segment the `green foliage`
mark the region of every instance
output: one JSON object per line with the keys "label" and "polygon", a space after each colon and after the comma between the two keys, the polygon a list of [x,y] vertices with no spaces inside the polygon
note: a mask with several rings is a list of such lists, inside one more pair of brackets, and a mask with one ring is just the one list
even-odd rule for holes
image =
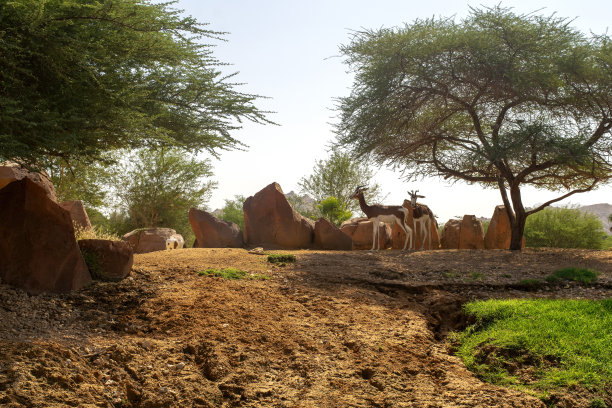
{"label": "green foliage", "polygon": [[81,250],[82,255],[89,272],[90,272],[92,279],[100,279],[102,275],[100,259],[99,261],[97,254],[93,251]]}
{"label": "green foliage", "polygon": [[205,179],[212,176],[212,169],[209,161],[200,161],[180,150],[163,148],[155,150],[140,150],[128,156],[124,166],[117,176],[117,195],[120,200],[118,212],[111,214],[109,222],[113,231],[118,230],[122,234],[136,228],[163,227],[173,228],[185,238],[185,242],[193,242],[193,234],[188,217],[190,207],[203,207],[210,197],[212,190],[216,187],[216,183]]}
{"label": "green foliage", "polygon": [[[415,21],[401,27],[356,31],[349,44],[340,48],[355,78],[351,95],[339,99],[340,120],[336,127],[337,145],[350,149],[352,155],[369,158],[379,165],[389,165],[403,170],[408,179],[436,176],[499,188],[505,203],[517,216],[510,219],[514,225],[511,248],[520,249],[525,217],[567,196],[588,190],[612,177],[611,134],[612,122],[612,38],[608,35],[586,35],[574,29],[566,19],[532,13],[520,15],[507,8],[497,6],[490,8],[472,8],[469,15],[461,21],[450,18],[433,18]],[[524,211],[520,189],[525,184],[565,193],[532,210]]]}
{"label": "green foliage", "polygon": [[199,276],[209,276],[220,277],[224,279],[231,280],[248,279],[261,280],[265,280],[269,279],[269,276],[262,274],[249,274],[248,272],[234,268],[227,268],[219,269],[209,268],[205,270],[197,272]]}
{"label": "green foliage", "polygon": [[591,269],[570,267],[557,270],[546,279],[550,281],[561,280],[574,281],[579,282],[585,284],[591,284],[597,281],[600,272]]}
{"label": "green foliage", "polygon": [[96,1],[59,0],[49,1],[25,0],[3,2],[0,14],[0,89],[0,160],[13,159],[24,163],[37,164],[45,157],[58,157],[69,161],[101,158],[105,152],[119,148],[148,147],[155,145],[177,145],[195,151],[206,150],[215,155],[219,149],[232,149],[242,144],[229,135],[241,120],[267,122],[262,113],[252,105],[257,96],[236,92],[234,82],[222,76],[217,67],[223,64],[213,56],[210,42],[223,34],[204,29],[204,25],[172,8],[173,2],[158,2],[134,0]]}
{"label": "green foliage", "polygon": [[[540,299],[536,300],[491,300],[466,304],[465,311],[476,319],[476,323],[457,337],[461,345],[458,352],[470,370],[475,371],[480,378],[498,384],[544,392],[578,384],[584,387],[603,391],[607,385],[612,384],[612,349],[610,345],[610,328],[612,324],[612,299],[595,301],[589,300],[557,300]],[[520,375],[529,372],[528,376]]]}
{"label": "green foliage", "polygon": [[267,256],[267,261],[270,263],[277,264],[292,263],[296,262],[296,258],[295,255],[291,254],[271,254]]}
{"label": "green foliage", "polygon": [[369,204],[382,200],[380,186],[373,181],[374,174],[370,168],[362,162],[354,160],[348,153],[335,149],[331,151],[330,157],[325,160],[318,160],[314,166],[312,174],[301,179],[298,184],[303,192],[308,194],[320,203],[330,197],[334,197],[340,202],[340,208],[353,212],[360,211],[359,203],[351,198],[357,186],[364,185],[368,186],[368,190],[364,193],[366,200]]}
{"label": "green foliage", "polygon": [[545,283],[541,280],[533,278],[527,278],[529,279],[525,279],[521,280],[518,284],[524,289],[529,290],[536,290],[542,287]]}
{"label": "green foliage", "polygon": [[[67,162],[59,158],[54,158],[46,160],[44,167],[50,177],[53,184],[59,201],[77,200],[81,200],[88,209],[89,216],[89,209],[99,209],[105,206],[107,199],[109,185],[112,184],[114,168],[102,162],[96,162],[76,160]],[[107,160],[112,160],[112,156],[109,153]]]}
{"label": "green foliage", "polygon": [[526,222],[525,230],[526,246],[531,247],[581,248],[592,249],[603,249],[606,236],[601,221],[594,214],[583,212],[574,208],[560,208],[550,207],[538,213],[529,216]]}
{"label": "green foliage", "polygon": [[241,230],[244,230],[244,218],[243,205],[246,198],[241,195],[236,195],[233,200],[225,199],[225,204],[219,217],[220,219],[237,224]]}
{"label": "green foliage", "polygon": [[352,216],[352,212],[347,210],[345,206],[338,199],[334,197],[328,197],[320,202],[317,207],[323,217],[327,218],[331,222],[337,226],[338,226],[343,222],[351,218]]}

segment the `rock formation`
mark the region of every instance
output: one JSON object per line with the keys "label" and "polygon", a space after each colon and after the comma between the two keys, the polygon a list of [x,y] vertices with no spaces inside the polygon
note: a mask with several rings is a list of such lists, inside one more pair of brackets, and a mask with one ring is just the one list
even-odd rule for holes
{"label": "rock formation", "polygon": [[122,239],[130,244],[135,254],[141,253],[145,253],[162,250],[166,250],[166,240],[173,237],[184,241],[183,237],[173,229],[167,228],[149,228],[145,229],[136,229],[124,235]]}
{"label": "rock formation", "polygon": [[27,177],[21,180],[13,182],[0,190],[0,226],[0,278],[2,282],[19,287],[31,292],[52,292],[61,293],[79,289],[90,282],[91,278],[76,241],[70,214],[49,198],[48,191]]}
{"label": "rock formation", "polygon": [[[302,216],[292,208],[278,183],[272,183],[254,195],[247,198],[243,205],[244,217],[244,229],[243,234],[245,244],[249,246],[261,246],[292,249],[303,248],[310,248],[313,242],[314,222]],[[198,238],[198,245],[203,245]]]}
{"label": "rock formation", "polygon": [[320,218],[315,224],[314,231],[314,248],[318,249],[333,250],[352,250],[352,238],[346,234],[328,220],[324,218]]}
{"label": "rock formation", "polygon": [[[486,249],[509,249],[511,240],[511,226],[509,218],[504,205],[496,206],[484,239],[484,244]],[[525,239],[523,236],[522,247],[525,248]]]}
{"label": "rock formation", "polygon": [[242,232],[237,224],[218,219],[206,211],[191,208],[189,212],[189,220],[193,231],[196,237],[198,247],[203,248],[239,248],[243,247],[243,239]]}
{"label": "rock formation", "polygon": [[90,273],[93,279],[108,281],[120,281],[129,275],[133,264],[133,251],[129,243],[122,241],[116,241],[97,239],[87,239],[83,240],[79,240],[78,243]]}
{"label": "rock formation", "polygon": [[[353,249],[371,249],[373,245],[373,221],[370,221],[366,218],[356,218],[343,222],[340,227],[340,230],[351,238],[353,242]],[[391,244],[391,229],[389,225],[381,222],[379,225],[379,241],[381,249],[388,248]]]}
{"label": "rock formation", "polygon": [[21,180],[25,178],[29,179],[43,188],[46,194],[52,201],[57,202],[57,199],[55,189],[48,175],[44,172],[39,173],[30,171],[18,164],[13,162],[8,161],[6,162],[0,163],[0,189],[12,182]]}
{"label": "rock formation", "polygon": [[73,223],[78,227],[84,229],[91,229],[92,227],[88,216],[82,201],[78,200],[72,200],[59,203],[59,205],[70,213]]}

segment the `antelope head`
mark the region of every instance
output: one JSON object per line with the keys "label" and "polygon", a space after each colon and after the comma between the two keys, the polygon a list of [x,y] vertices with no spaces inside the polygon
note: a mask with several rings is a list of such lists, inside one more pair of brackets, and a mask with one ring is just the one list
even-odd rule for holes
{"label": "antelope head", "polygon": [[355,190],[351,198],[354,199],[358,198],[359,194],[361,194],[368,189],[367,186],[363,185],[364,186],[358,186]]}
{"label": "antelope head", "polygon": [[411,206],[414,207],[416,206],[417,199],[420,198],[425,198],[425,196],[417,194],[419,190],[411,190],[413,191],[408,191],[409,196],[410,194],[411,202]]}

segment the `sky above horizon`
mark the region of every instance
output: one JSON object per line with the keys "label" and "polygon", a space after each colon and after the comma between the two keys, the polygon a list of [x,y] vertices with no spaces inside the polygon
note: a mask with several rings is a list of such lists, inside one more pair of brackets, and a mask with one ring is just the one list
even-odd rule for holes
{"label": "sky above horizon", "polygon": [[[222,68],[224,73],[239,72],[231,81],[243,84],[236,88],[242,92],[266,96],[255,103],[261,110],[273,112],[267,116],[279,126],[246,123],[232,135],[249,147],[242,151],[221,152],[220,160],[212,159],[217,187],[208,205],[211,210],[223,207],[224,201],[238,195],[251,196],[272,182],[278,182],[285,193],[292,191],[300,193],[298,183],[301,178],[311,174],[316,161],[327,158],[329,146],[334,139],[333,123],[337,122],[335,99],[349,94],[353,79],[339,54],[339,45],[349,44],[352,31],[400,26],[415,20],[437,16],[462,18],[467,15],[470,7],[495,6],[499,1],[460,2],[447,0],[424,2],[389,0],[370,1],[360,0],[317,0],[300,2],[276,0],[179,0],[176,6],[203,23],[209,23],[208,29],[225,32],[225,41],[211,41],[216,59],[232,65]],[[502,204],[499,191],[459,182],[454,184],[435,178],[408,182],[402,179],[401,173],[375,167],[376,179],[387,196],[384,204],[401,204],[407,196],[407,191],[416,189],[427,198],[421,201],[428,205],[441,222],[467,213],[490,218],[496,205]],[[583,32],[604,33],[610,24],[605,1],[515,1],[504,1],[502,6],[511,7],[518,13],[554,14],[573,20],[572,25]],[[608,184],[592,192],[575,195],[559,204],[594,204],[612,201],[612,185]],[[527,188],[523,188],[523,201],[526,206],[533,206],[563,194]]]}

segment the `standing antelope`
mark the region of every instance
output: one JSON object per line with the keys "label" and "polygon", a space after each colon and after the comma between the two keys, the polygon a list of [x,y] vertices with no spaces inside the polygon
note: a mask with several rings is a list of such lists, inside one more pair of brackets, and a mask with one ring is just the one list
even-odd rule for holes
{"label": "standing antelope", "polygon": [[[416,235],[417,230],[416,224],[418,223],[422,234],[423,234],[421,251],[424,249],[425,239],[428,236],[428,248],[431,249],[431,220],[433,217],[432,211],[425,205],[421,204],[417,204],[417,198],[424,198],[426,197],[418,194],[418,190],[411,191],[407,191],[411,199],[411,206],[413,217],[413,224],[415,233]],[[416,236],[415,237],[415,247],[416,245]]]}
{"label": "standing antelope", "polygon": [[412,247],[412,230],[406,223],[406,218],[409,210],[401,206],[366,205],[363,192],[368,189],[364,186],[358,186],[351,198],[354,199],[358,199],[361,209],[373,224],[373,246],[371,250],[372,252],[378,242],[378,249],[380,249],[380,243],[378,239],[379,231],[379,223],[383,222],[387,223],[396,222],[401,229],[406,233],[406,239],[403,250],[405,250],[409,240]]}

